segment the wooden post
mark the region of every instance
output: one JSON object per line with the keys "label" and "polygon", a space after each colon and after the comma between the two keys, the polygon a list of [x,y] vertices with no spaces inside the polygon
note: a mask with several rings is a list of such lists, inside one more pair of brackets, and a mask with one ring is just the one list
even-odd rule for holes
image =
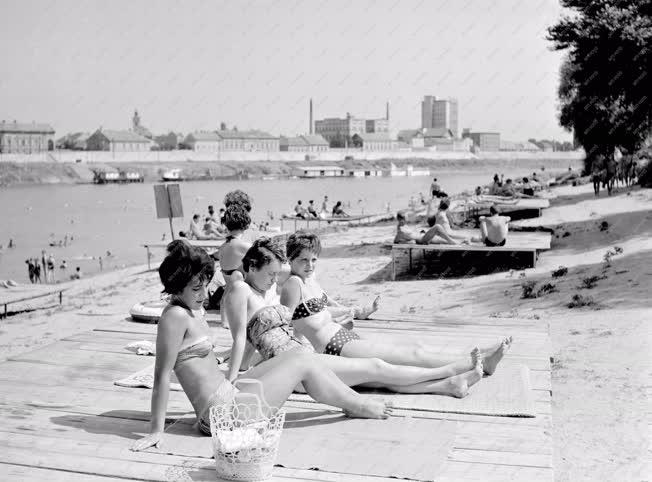
{"label": "wooden post", "polygon": [[152,269],[151,268],[150,259],[151,258],[150,254],[150,250],[148,245],[146,245],[147,255],[147,260],[148,270]]}
{"label": "wooden post", "polygon": [[63,291],[59,291],[59,304],[62,305],[62,295]]}
{"label": "wooden post", "polygon": [[396,275],[396,270],[395,251],[393,247],[391,248],[392,256],[392,266],[391,277],[392,281],[395,281]]}

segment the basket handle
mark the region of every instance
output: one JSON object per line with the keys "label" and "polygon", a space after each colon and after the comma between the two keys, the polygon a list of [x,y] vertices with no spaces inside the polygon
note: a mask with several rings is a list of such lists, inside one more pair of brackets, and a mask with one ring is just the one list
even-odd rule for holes
{"label": "basket handle", "polygon": [[235,402],[252,408],[248,409],[257,414],[254,418],[259,419],[265,417],[269,417],[271,413],[271,408],[264,397],[263,384],[258,379],[245,378],[235,380],[234,386],[240,390],[235,396]]}

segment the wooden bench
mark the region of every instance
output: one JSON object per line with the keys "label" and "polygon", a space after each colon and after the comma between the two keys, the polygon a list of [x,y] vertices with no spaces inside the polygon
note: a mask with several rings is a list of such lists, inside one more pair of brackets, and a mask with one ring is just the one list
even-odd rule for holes
{"label": "wooden bench", "polygon": [[[391,279],[395,281],[397,272],[397,258],[403,253],[407,253],[408,261],[408,270],[412,272],[414,261],[413,252],[421,252],[424,257],[426,252],[458,252],[467,253],[471,252],[494,253],[525,253],[531,256],[531,267],[535,267],[539,250],[550,250],[551,234],[543,232],[510,232],[505,246],[490,247],[478,243],[453,245],[447,244],[390,244],[392,256],[392,264]],[[456,230],[455,233],[467,235],[467,237],[478,236],[478,230]]]}

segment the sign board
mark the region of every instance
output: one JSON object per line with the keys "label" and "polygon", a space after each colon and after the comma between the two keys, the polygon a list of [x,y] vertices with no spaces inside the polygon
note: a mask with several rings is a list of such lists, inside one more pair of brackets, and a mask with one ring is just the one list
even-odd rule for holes
{"label": "sign board", "polygon": [[157,218],[168,218],[170,225],[171,234],[173,240],[175,237],[172,223],[172,219],[176,217],[183,217],[182,203],[179,184],[162,184],[158,185],[154,185],[155,202],[156,206]]}
{"label": "sign board", "polygon": [[168,218],[183,217],[183,211],[179,184],[161,184],[159,185],[154,185],[155,202],[156,204],[157,218]]}

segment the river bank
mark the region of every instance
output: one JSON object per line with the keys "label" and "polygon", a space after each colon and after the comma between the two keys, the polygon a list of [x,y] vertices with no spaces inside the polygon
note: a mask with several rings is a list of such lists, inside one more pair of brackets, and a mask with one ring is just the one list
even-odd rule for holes
{"label": "river bank", "polygon": [[94,163],[88,162],[0,162],[0,186],[36,185],[41,184],[68,184],[93,183],[93,169],[138,172],[146,182],[159,182],[164,171],[171,169],[180,169],[184,180],[266,179],[287,178],[291,176],[296,168],[308,164],[331,165],[346,169],[364,168],[386,170],[393,164],[399,168],[411,165],[415,168],[429,169],[434,173],[439,170],[481,170],[494,169],[504,171],[517,169],[538,170],[542,167],[551,170],[565,170],[570,166],[576,169],[581,168],[581,160],[576,153],[569,153],[568,157],[547,157],[543,154],[534,158],[509,156],[500,157],[498,153],[494,153],[497,157],[458,159],[429,159],[415,158],[399,159],[389,158],[370,161],[362,160],[330,161],[180,161],[135,161]]}
{"label": "river bank", "polygon": [[[325,235],[318,267],[320,282],[331,295],[342,302],[363,302],[381,294],[381,310],[449,317],[518,317],[549,325],[553,348],[552,412],[555,480],[560,482],[590,480],[645,480],[649,442],[648,421],[652,342],[649,320],[650,309],[649,288],[652,278],[652,190],[635,188],[594,199],[591,186],[555,188],[558,196],[540,218],[525,222],[553,228],[553,248],[543,254],[535,269],[461,278],[436,279],[416,277],[390,282],[390,256],[382,244],[392,238],[395,226],[353,228]],[[134,303],[160,298],[160,285],[156,271],[145,271],[141,266],[76,281],[74,290],[64,297],[64,305],[9,317],[0,330],[0,360],[22,353],[71,335],[97,328],[107,329],[128,317],[128,310]],[[523,298],[523,286],[530,282],[555,285],[537,297]],[[586,305],[569,307],[575,295],[581,295]],[[523,452],[539,447],[520,447]]]}

